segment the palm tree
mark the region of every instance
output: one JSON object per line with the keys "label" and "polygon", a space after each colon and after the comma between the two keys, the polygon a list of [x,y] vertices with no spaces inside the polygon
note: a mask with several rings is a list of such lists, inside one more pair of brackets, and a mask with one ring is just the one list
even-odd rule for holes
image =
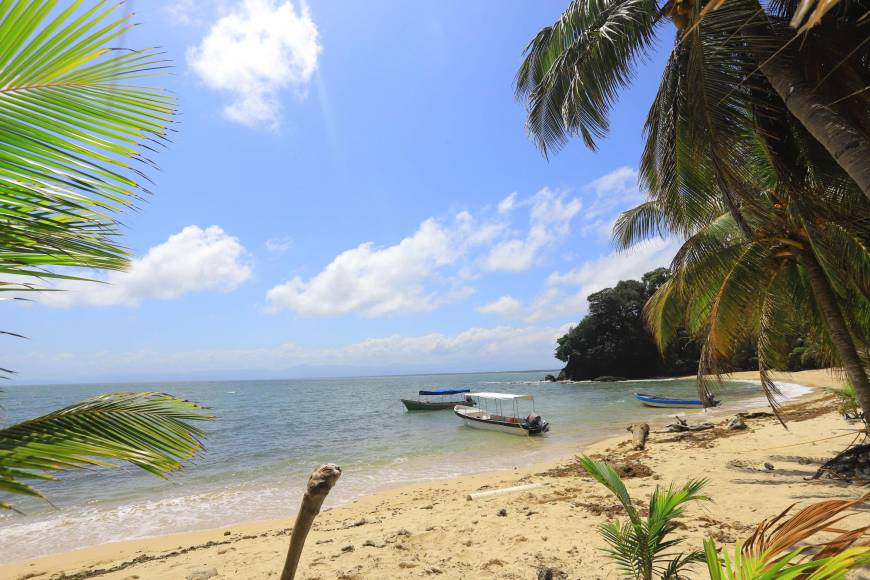
{"label": "palm tree", "polygon": [[[175,111],[175,100],[162,89],[143,83],[168,65],[156,49],[130,50],[115,45],[134,25],[124,3],[101,1],[83,9],[79,0],[58,8],[56,0],[0,2],[0,276],[0,289],[12,296],[44,289],[45,278],[84,278],[70,268],[122,269],[128,264],[128,253],[119,240],[121,229],[117,214],[149,192],[146,170],[155,164],[146,156],[164,146]],[[45,416],[0,429],[0,492],[40,495],[23,480],[50,478],[53,471],[124,460],[159,476],[174,470],[200,450],[203,432],[190,422],[209,418],[196,404],[155,393],[118,393],[85,401]],[[0,507],[11,508],[5,500]]]}
{"label": "palm tree", "polygon": [[639,580],[651,580],[655,577],[670,580],[681,578],[684,570],[696,563],[704,561],[704,552],[694,551],[685,553],[673,551],[682,541],[668,537],[677,529],[677,520],[683,513],[683,505],[693,501],[700,501],[710,499],[700,494],[707,480],[690,480],[681,487],[656,488],[649,500],[648,514],[645,518],[640,515],[620,477],[610,465],[583,456],[578,458],[582,468],[592,477],[607,488],[618,499],[630,519],[626,522],[613,521],[600,526],[601,535],[608,545],[607,552],[625,576]]}
{"label": "palm tree", "polygon": [[[849,248],[856,262],[844,266],[859,273],[853,281],[851,301],[868,295],[866,277],[861,273],[868,257],[866,200],[854,197],[855,185],[791,114],[763,75],[754,75],[759,51],[777,46],[770,38],[752,37],[749,42],[743,29],[759,15],[755,6],[743,0],[730,0],[700,20],[702,7],[685,2],[669,3],[661,10],[650,0],[573,2],[557,24],[541,31],[529,46],[517,80],[518,93],[528,99],[528,129],[544,152],[562,145],[572,134],[580,134],[591,148],[607,130],[607,112],[619,88],[629,80],[633,64],[645,55],[663,15],[674,21],[680,31],[646,122],[646,142],[640,168],[641,180],[652,196],[649,202],[625,214],[617,237],[623,248],[649,234],[667,232],[689,239],[727,212],[737,232],[729,232],[735,244],[768,239],[767,232],[784,229],[775,204],[763,190],[786,189],[791,203],[786,235],[807,238],[819,211],[829,216],[826,234]],[[870,405],[870,384],[860,350],[865,343],[858,325],[845,320],[844,312],[857,313],[841,302],[849,291],[835,280],[840,273],[830,265],[831,250],[825,263],[814,240],[801,246],[800,259],[813,293],[813,303],[824,315],[816,318],[836,348],[838,357],[866,405]],[[707,353],[708,367],[717,368],[725,361],[711,346]],[[747,163],[748,156],[767,160],[766,164]],[[776,386],[764,381],[773,400]]]}
{"label": "palm tree", "polygon": [[870,62],[870,49],[861,20],[866,10],[863,1],[843,2],[837,14],[831,13],[799,37],[787,24],[798,15],[798,2],[782,0],[765,4],[766,11],[756,0],[701,1],[671,0],[660,6],[655,0],[573,0],[557,22],[541,30],[529,44],[516,81],[517,95],[528,103],[527,129],[544,153],[562,146],[571,136],[579,136],[593,150],[597,139],[607,135],[609,110],[621,89],[629,83],[636,65],[648,56],[666,19],[678,28],[668,67],[681,63],[694,125],[712,140],[705,145],[716,150],[714,176],[726,192],[740,187],[731,174],[736,168],[728,163],[730,139],[745,126],[739,122],[753,106],[752,89],[773,92],[838,163],[870,199],[870,92],[866,91]]}
{"label": "palm tree", "polygon": [[672,262],[673,275],[648,302],[645,311],[650,329],[662,350],[683,327],[704,344],[698,371],[701,396],[708,395],[704,374],[725,372],[740,343],[749,338],[757,342],[759,369],[766,394],[775,409],[779,392],[768,374],[771,368],[783,368],[797,328],[810,328],[828,361],[842,364],[864,410],[870,409],[870,385],[866,375],[870,319],[870,209],[855,188],[841,187],[824,172],[805,175],[800,187],[780,181],[770,154],[759,137],[754,151],[743,148],[744,164],[755,176],[760,192],[743,207],[753,236],[747,238],[729,213],[721,213],[716,219],[691,221],[669,197],[652,195],[648,202],[622,215],[613,229],[617,244],[625,248],[651,235],[667,231],[683,233],[687,238]]}

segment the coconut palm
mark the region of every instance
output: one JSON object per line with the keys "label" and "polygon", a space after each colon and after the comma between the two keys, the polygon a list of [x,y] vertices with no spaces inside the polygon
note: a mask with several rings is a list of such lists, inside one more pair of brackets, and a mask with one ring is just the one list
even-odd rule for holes
{"label": "coconut palm", "polygon": [[685,569],[704,560],[704,553],[699,551],[680,552],[674,550],[682,541],[669,537],[677,528],[677,520],[683,513],[684,505],[693,501],[708,500],[701,493],[706,484],[706,480],[690,480],[681,487],[656,488],[650,498],[648,509],[649,513],[645,518],[640,515],[620,477],[610,465],[583,456],[578,458],[583,469],[597,481],[606,487],[619,501],[630,519],[626,522],[613,521],[600,526],[601,535],[608,545],[607,552],[625,575],[638,580],[651,580],[655,577],[673,580],[681,577]]}
{"label": "coconut palm", "polygon": [[528,104],[527,129],[544,153],[561,147],[570,137],[580,136],[591,149],[608,132],[608,113],[620,90],[630,82],[635,66],[649,56],[657,36],[662,33],[668,20],[678,29],[668,67],[681,62],[694,126],[709,135],[716,178],[727,192],[740,187],[731,174],[740,167],[728,164],[730,141],[745,125],[739,121],[754,104],[753,89],[769,91],[805,126],[870,199],[870,92],[866,92],[870,62],[870,49],[862,19],[867,9],[863,1],[845,2],[799,38],[788,24],[798,15],[798,2],[779,0],[761,5],[755,0],[701,1],[671,0],[661,5],[654,0],[573,0],[557,22],[541,30],[529,44],[516,81],[517,94]]}
{"label": "coconut palm", "polygon": [[[155,165],[147,156],[164,146],[175,109],[174,99],[161,88],[148,85],[146,79],[168,66],[156,49],[130,50],[117,46],[124,34],[134,26],[123,2],[97,2],[83,8],[81,0],[58,6],[55,0],[0,2],[0,289],[17,298],[24,292],[45,290],[45,279],[83,277],[67,268],[123,269],[128,263],[128,253],[120,241],[121,229],[118,214],[149,192],[145,171]],[[201,447],[203,432],[190,422],[209,418],[194,404],[162,394],[121,394],[99,396],[44,416],[0,429],[0,492],[40,496],[25,480],[48,479],[57,470],[126,461],[158,476],[179,468],[182,461],[192,458]],[[0,507],[11,508],[9,501],[2,501]]]}

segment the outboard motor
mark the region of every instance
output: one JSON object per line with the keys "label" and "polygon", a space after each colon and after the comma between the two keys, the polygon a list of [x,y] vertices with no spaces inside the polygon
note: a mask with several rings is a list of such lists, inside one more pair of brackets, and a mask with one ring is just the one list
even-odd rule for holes
{"label": "outboard motor", "polygon": [[526,417],[525,424],[530,433],[542,433],[547,431],[549,427],[548,423],[542,419],[539,415],[535,414],[531,414]]}

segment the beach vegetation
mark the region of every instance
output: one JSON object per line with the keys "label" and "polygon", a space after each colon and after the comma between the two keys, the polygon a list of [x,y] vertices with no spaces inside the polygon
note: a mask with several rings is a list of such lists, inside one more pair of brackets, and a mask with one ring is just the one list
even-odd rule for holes
{"label": "beach vegetation", "polygon": [[824,389],[829,393],[835,396],[838,402],[838,412],[848,419],[863,419],[863,413],[854,388],[850,384],[839,388],[833,387]]}
{"label": "beach vegetation", "polygon": [[[868,499],[866,495],[855,500],[828,500],[811,504],[786,517],[795,506],[791,506],[775,517],[762,521],[746,541],[717,550],[715,540],[707,539],[704,544],[706,561],[711,580],[753,580],[803,578],[815,580],[841,579],[846,577],[848,571],[870,564],[870,546],[865,544],[855,545],[867,534],[867,526],[844,531],[833,526],[844,518],[843,511],[863,503]],[[837,534],[834,538],[821,541],[815,538],[819,533],[831,531]]]}
{"label": "beach vegetation", "polygon": [[[155,166],[150,156],[167,145],[176,110],[175,98],[161,87],[149,85],[148,80],[170,66],[157,48],[134,50],[119,46],[124,34],[135,26],[128,4],[121,2],[74,2],[62,7],[54,0],[31,2],[0,2],[0,228],[0,291],[13,300],[24,300],[50,288],[51,280],[91,280],[93,270],[122,270],[128,265],[130,252],[122,243],[123,230],[119,215],[150,193],[151,182],[145,171]],[[98,397],[0,429],[0,492],[42,497],[27,481],[50,479],[53,471],[126,461],[158,476],[175,470],[199,451],[204,433],[191,422],[209,418],[196,404],[156,393],[117,393]],[[12,369],[1,369],[4,379],[14,374]],[[4,335],[20,336],[7,330]],[[11,508],[5,500],[0,507]]]}
{"label": "beach vegetation", "polygon": [[704,560],[705,556],[703,551],[676,551],[682,540],[672,536],[678,526],[677,519],[683,515],[685,503],[708,500],[702,493],[706,481],[702,479],[689,481],[680,487],[670,486],[666,488],[657,487],[649,498],[648,513],[644,518],[634,504],[621,478],[609,464],[583,456],[578,458],[581,466],[588,474],[605,487],[617,498],[628,516],[628,520],[607,522],[600,527],[600,532],[608,547],[606,552],[626,577],[641,580],[650,580],[654,578],[671,579],[681,578],[686,569]]}

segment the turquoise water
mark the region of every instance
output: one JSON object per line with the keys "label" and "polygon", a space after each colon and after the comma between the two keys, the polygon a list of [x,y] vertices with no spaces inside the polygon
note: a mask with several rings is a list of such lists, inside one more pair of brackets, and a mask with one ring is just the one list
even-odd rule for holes
{"label": "turquoise water", "polygon": [[[641,407],[631,396],[637,390],[684,397],[695,392],[691,380],[556,384],[540,382],[543,372],[403,376],[296,380],[202,382],[122,385],[6,385],[0,397],[4,425],[41,414],[103,392],[161,390],[209,406],[219,419],[208,425],[207,454],[166,482],[131,467],[72,472],[39,486],[57,507],[16,497],[11,499],[26,515],[0,514],[1,561],[5,562],[107,542],[212,527],[245,521],[290,517],[295,513],[308,473],[320,463],[337,462],[344,472],[329,501],[334,505],[373,491],[400,484],[527,464],[576,452],[583,444],[623,431],[628,423],[640,419],[656,422],[674,413]],[[466,428],[450,411],[406,413],[398,399],[435,386],[534,394],[536,411],[552,424],[546,437],[527,438]],[[725,413],[733,413],[736,407],[763,402],[756,383],[730,383],[721,393]],[[792,394],[799,394],[800,387],[790,386]]]}

